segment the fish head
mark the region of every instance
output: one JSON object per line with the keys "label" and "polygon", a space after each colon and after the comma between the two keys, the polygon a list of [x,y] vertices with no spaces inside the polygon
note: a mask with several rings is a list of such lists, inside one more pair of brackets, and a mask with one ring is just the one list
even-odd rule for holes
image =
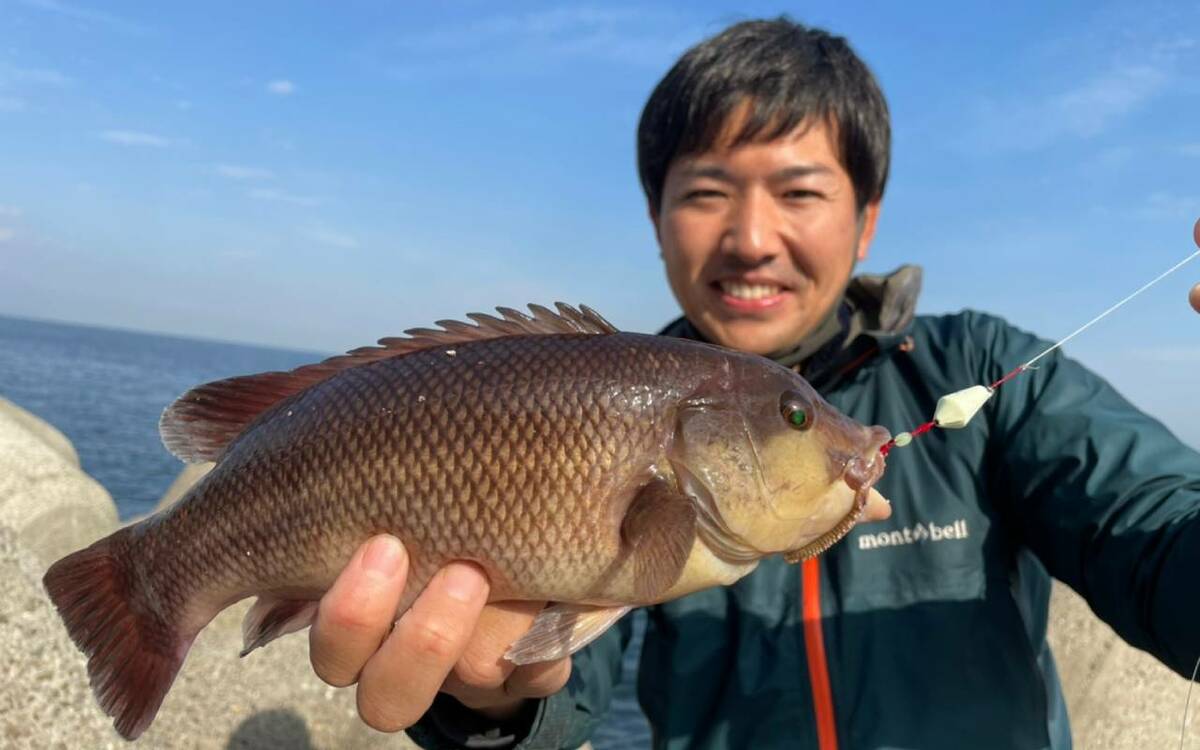
{"label": "fish head", "polygon": [[693,494],[703,496],[717,528],[728,535],[733,546],[766,554],[783,553],[791,563],[818,554],[839,540],[860,520],[881,520],[890,516],[890,504],[873,488],[886,467],[880,447],[891,439],[883,427],[862,425],[830,406],[801,376],[766,359],[731,367],[720,397],[695,400],[696,407],[681,413],[678,431],[685,473],[693,480]]}

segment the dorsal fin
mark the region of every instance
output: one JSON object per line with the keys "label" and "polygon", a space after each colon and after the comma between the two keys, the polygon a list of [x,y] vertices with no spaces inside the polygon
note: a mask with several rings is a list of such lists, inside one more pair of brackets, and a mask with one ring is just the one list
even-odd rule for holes
{"label": "dorsal fin", "polygon": [[497,308],[500,317],[479,313],[466,315],[474,324],[450,320],[437,321],[441,329],[421,328],[405,330],[406,336],[382,338],[376,346],[368,346],[287,372],[272,372],[229,378],[199,386],[187,392],[165,410],[160,420],[160,436],[168,450],[185,462],[215,461],[227,445],[264,411],[283,400],[301,392],[343,370],[428,348],[517,335],[578,334],[607,334],[619,332],[614,326],[593,310],[582,305],[578,308],[556,302],[557,313],[539,305],[528,305],[533,317],[509,308]]}

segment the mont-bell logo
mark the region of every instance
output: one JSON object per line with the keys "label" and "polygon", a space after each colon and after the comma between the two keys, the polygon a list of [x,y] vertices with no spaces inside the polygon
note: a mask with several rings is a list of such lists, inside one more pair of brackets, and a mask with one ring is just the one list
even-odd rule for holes
{"label": "mont-bell logo", "polygon": [[897,530],[872,533],[862,533],[857,537],[858,549],[865,550],[888,547],[966,539],[970,535],[966,519],[959,519],[949,524],[920,523]]}

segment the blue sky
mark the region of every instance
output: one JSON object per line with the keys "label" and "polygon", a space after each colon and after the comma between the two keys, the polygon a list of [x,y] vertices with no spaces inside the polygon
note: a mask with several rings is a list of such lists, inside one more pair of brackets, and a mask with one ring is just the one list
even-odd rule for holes
{"label": "blue sky", "polygon": [[[680,51],[732,21],[782,12],[845,35],[878,74],[893,110],[895,137],[892,177],[868,272],[912,261],[926,267],[925,312],[979,307],[1052,338],[1062,335],[1192,251],[1191,228],[1200,206],[1200,3],[911,4],[907,3],[436,3],[123,3],[86,0],[0,0],[0,313],[333,352],[470,310],[560,299],[593,305],[623,328],[651,331],[674,314],[636,179],[633,132],[645,96]],[[1195,444],[1200,445],[1200,401],[1190,389],[1200,360],[1200,318],[1188,312],[1185,290],[1200,277],[1199,261],[1068,348]]]}

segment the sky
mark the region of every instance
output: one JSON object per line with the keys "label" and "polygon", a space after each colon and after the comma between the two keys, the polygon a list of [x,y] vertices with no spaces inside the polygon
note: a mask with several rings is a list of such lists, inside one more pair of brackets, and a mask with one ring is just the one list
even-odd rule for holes
{"label": "sky", "polygon": [[[659,78],[685,48],[741,19],[782,14],[845,35],[880,79],[894,117],[893,165],[878,234],[863,272],[884,272],[908,262],[925,267],[924,313],[985,309],[1051,339],[1059,338],[1195,250],[1190,231],[1200,209],[1200,3],[739,3],[394,2],[128,3],[87,0],[0,0],[0,314],[333,352],[474,310],[560,300],[591,305],[623,329],[651,331],[678,313],[666,286],[636,175],[634,132],[642,104]],[[1068,349],[1194,445],[1200,446],[1200,401],[1191,390],[1200,361],[1200,317],[1188,311],[1185,292],[1200,276],[1200,260],[1070,344]]]}

